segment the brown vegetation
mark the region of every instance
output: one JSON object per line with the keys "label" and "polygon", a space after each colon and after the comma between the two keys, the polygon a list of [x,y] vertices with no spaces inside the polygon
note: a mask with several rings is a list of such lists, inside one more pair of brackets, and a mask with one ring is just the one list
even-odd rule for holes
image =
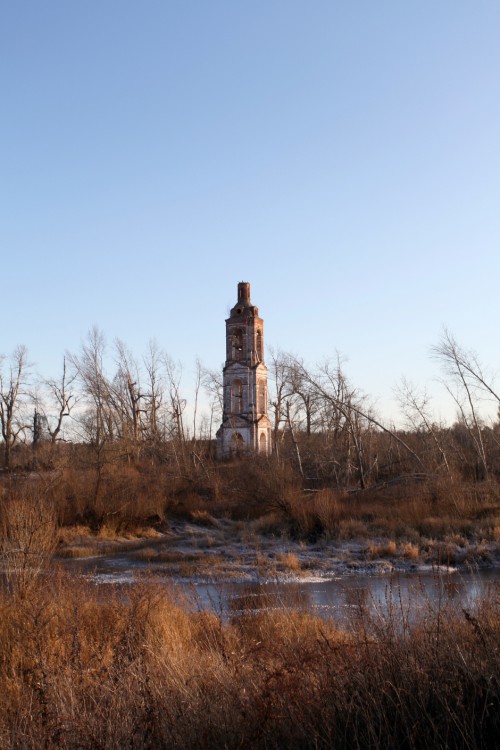
{"label": "brown vegetation", "polygon": [[[212,547],[214,534],[220,530],[220,519],[229,519],[242,524],[240,533],[242,543],[246,533],[254,547],[261,535],[308,543],[359,542],[371,543],[370,556],[439,562],[443,564],[495,562],[500,534],[500,488],[496,481],[478,482],[456,481],[448,477],[380,484],[366,489],[303,488],[304,481],[277,458],[216,464],[206,459],[203,470],[195,467],[181,475],[170,464],[130,463],[108,465],[101,474],[99,495],[93,493],[95,473],[83,463],[77,451],[73,450],[73,468],[4,477],[0,484],[0,518],[6,519],[17,508],[19,518],[36,504],[59,525],[59,554],[69,557],[112,552],[115,540],[120,540],[121,550],[154,547],[155,551],[141,550],[142,559],[168,554],[168,549],[158,549],[153,537],[168,534],[170,523],[183,519],[204,528],[204,537],[197,540],[197,546]],[[96,540],[89,546],[89,535]]]}
{"label": "brown vegetation", "polygon": [[32,588],[29,600],[5,591],[0,598],[0,745],[6,750],[17,748],[117,749],[130,748],[223,748],[486,748],[495,746],[499,729],[500,621],[494,596],[474,608],[429,603],[417,613],[404,611],[373,615],[360,604],[348,632],[299,611],[285,610],[231,617],[228,612],[197,612],[149,582],[122,593],[113,589],[100,590],[57,574]]}
{"label": "brown vegetation", "polygon": [[38,577],[48,566],[55,548],[56,540],[56,512],[53,504],[41,496],[36,489],[31,494],[22,498],[10,497],[0,505],[0,560],[4,566],[2,572],[11,590],[23,597],[29,594]]}

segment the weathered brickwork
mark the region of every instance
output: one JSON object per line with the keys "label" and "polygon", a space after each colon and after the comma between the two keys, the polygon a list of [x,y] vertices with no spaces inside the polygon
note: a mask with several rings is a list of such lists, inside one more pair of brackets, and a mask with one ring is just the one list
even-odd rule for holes
{"label": "weathered brickwork", "polygon": [[250,299],[250,283],[240,282],[238,286],[238,297],[236,305],[231,309],[230,316],[226,321],[226,360],[223,372],[223,421],[217,433],[217,454],[219,458],[256,453],[267,455],[271,452],[271,427],[267,411],[268,394],[267,389],[267,368],[264,362],[264,330],[263,321],[258,314],[258,308],[252,305]]}

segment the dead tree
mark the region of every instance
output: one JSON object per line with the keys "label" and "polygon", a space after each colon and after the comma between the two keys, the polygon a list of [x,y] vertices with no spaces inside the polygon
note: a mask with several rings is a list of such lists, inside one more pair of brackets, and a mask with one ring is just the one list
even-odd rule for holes
{"label": "dead tree", "polygon": [[113,407],[112,386],[105,372],[104,359],[106,347],[103,333],[97,327],[93,327],[89,332],[87,339],[82,345],[80,355],[69,354],[68,357],[82,385],[84,393],[94,410],[92,444],[100,445],[114,438],[116,430],[116,418]]}
{"label": "dead tree", "polygon": [[303,370],[303,364],[302,360],[295,360],[289,356],[288,363],[288,371],[287,376],[291,393],[296,394],[298,398],[304,419],[303,420],[304,430],[307,436],[311,435],[313,427],[313,421],[318,411],[319,406],[317,397],[309,382],[304,379],[302,374]]}
{"label": "dead tree", "polygon": [[486,396],[500,404],[500,397],[494,389],[492,384],[488,382],[476,355],[461,348],[451,333],[445,329],[440,343],[432,349],[433,355],[442,365],[447,375],[451,378],[454,389],[446,381],[444,384],[448,392],[455,402],[458,408],[461,420],[467,431],[474,448],[481,470],[482,478],[487,478],[489,471],[488,463],[483,436],[483,427],[479,414],[479,396]]}
{"label": "dead tree", "polygon": [[175,363],[168,355],[164,355],[163,360],[166,375],[168,392],[170,424],[171,443],[179,470],[183,470],[186,465],[186,440],[183,417],[187,402],[181,395],[180,388],[182,373],[182,369],[180,365]]}
{"label": "dead tree", "polygon": [[202,367],[202,385],[209,399],[208,436],[210,441],[212,438],[214,424],[220,424],[223,412],[223,388],[222,367],[217,370],[212,370]]}
{"label": "dead tree", "polygon": [[24,395],[24,388],[26,384],[26,376],[28,367],[27,358],[27,349],[23,346],[18,346],[12,355],[5,375],[2,367],[4,356],[0,361],[0,418],[1,430],[4,443],[4,468],[8,470],[11,465],[11,454],[13,446],[29,426],[22,418],[20,406]]}
{"label": "dead tree", "polygon": [[143,404],[145,395],[142,391],[141,384],[141,375],[138,364],[123,342],[119,340],[115,341],[116,360],[118,369],[112,382],[111,393],[113,406],[121,425],[120,436],[124,443],[129,461],[132,453],[134,458],[139,459],[143,438],[143,426],[145,411]]}
{"label": "dead tree", "polygon": [[51,452],[53,453],[63,426],[64,420],[71,415],[71,412],[78,402],[79,396],[75,390],[76,373],[68,373],[66,357],[64,357],[62,373],[60,379],[47,379],[44,384],[48,390],[48,395],[54,408],[55,413],[52,417],[43,409],[43,414],[46,419],[47,430],[50,437],[51,447]]}
{"label": "dead tree", "polygon": [[270,380],[274,387],[274,392],[268,401],[272,409],[273,420],[273,450],[276,457],[279,455],[279,440],[281,425],[287,423],[287,412],[286,401],[292,395],[292,391],[290,383],[290,366],[293,360],[290,355],[279,350],[270,349],[269,353],[270,357]]}
{"label": "dead tree", "polygon": [[147,355],[143,359],[146,376],[144,400],[145,406],[145,438],[150,447],[155,451],[158,451],[160,441],[164,437],[161,419],[162,409],[164,401],[165,383],[161,371],[161,363],[163,355],[155,341],[150,341]]}
{"label": "dead tree", "polygon": [[68,354],[68,358],[83,387],[83,392],[89,407],[81,417],[80,424],[83,431],[84,440],[88,443],[93,455],[93,464],[96,475],[93,497],[94,505],[100,493],[104,468],[107,460],[106,453],[117,432],[116,417],[113,400],[112,386],[104,370],[105,344],[104,336],[97,327],[93,327],[89,332],[87,339],[82,345],[79,355]]}
{"label": "dead tree", "polygon": [[401,406],[406,417],[411,427],[416,434],[422,433],[424,431],[429,435],[432,440],[440,458],[438,463],[445,468],[446,472],[451,476],[451,470],[443,443],[441,439],[441,430],[434,425],[432,419],[429,409],[429,399],[426,393],[418,393],[413,385],[403,378],[399,387],[396,392]]}
{"label": "dead tree", "polygon": [[[354,450],[358,478],[361,488],[366,487],[366,473],[363,443],[364,425],[373,425],[388,435],[415,460],[420,468],[424,468],[420,457],[403,438],[376,418],[371,409],[364,404],[364,400],[348,382],[338,357],[335,366],[328,361],[314,373],[309,372],[301,362],[296,363],[301,370],[301,378],[309,383],[318,398],[330,412],[329,418],[333,423],[334,434],[346,429]],[[350,463],[349,456],[347,456],[347,469]]]}

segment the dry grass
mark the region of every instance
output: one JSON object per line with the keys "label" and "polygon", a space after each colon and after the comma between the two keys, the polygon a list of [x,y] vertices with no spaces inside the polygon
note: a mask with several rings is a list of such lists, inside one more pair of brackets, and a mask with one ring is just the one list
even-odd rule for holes
{"label": "dry grass", "polygon": [[[359,492],[345,493],[324,489],[318,492],[289,494],[281,518],[281,529],[287,528],[291,536],[313,541],[322,536],[328,539],[348,539],[371,540],[377,538],[418,545],[426,538],[442,540],[456,534],[462,538],[498,542],[500,535],[500,487],[489,482],[483,486],[441,480],[410,486],[391,486]],[[262,531],[266,530],[266,517],[261,522]],[[279,522],[274,515],[272,523],[279,526]]]}
{"label": "dry grass", "polygon": [[191,519],[194,523],[198,523],[204,526],[210,526],[216,528],[220,528],[220,524],[218,520],[213,517],[207,510],[195,510],[190,513]]}
{"label": "dry grass", "polygon": [[284,569],[291,572],[299,572],[302,568],[301,562],[298,556],[291,552],[281,552],[276,558],[276,562],[280,568]]}
{"label": "dry grass", "polygon": [[131,557],[135,560],[144,561],[149,562],[157,559],[160,553],[159,553],[158,549],[151,547],[142,547],[131,554]]}
{"label": "dry grass", "polygon": [[[391,482],[364,490],[341,491],[327,487],[305,490],[301,481],[285,462],[256,461],[214,466],[202,476],[179,476],[167,465],[124,465],[119,463],[106,465],[96,496],[96,473],[87,468],[64,469],[55,478],[41,474],[37,480],[54,508],[66,542],[70,543],[70,535],[85,535],[87,528],[104,540],[130,537],[151,528],[151,534],[167,531],[169,517],[183,518],[195,524],[220,530],[222,517],[239,521],[247,528],[253,523],[253,532],[315,541],[320,538],[371,540],[377,538],[392,539],[400,543],[420,544],[422,538],[442,540],[454,534],[494,542],[500,541],[500,485],[493,481],[484,482],[456,481],[449,478],[432,478],[406,483]],[[4,480],[0,488],[13,498],[22,498],[33,480],[20,478]]]}
{"label": "dry grass", "polygon": [[193,750],[209,748],[301,749],[318,748],[470,748],[495,746],[499,729],[500,620],[494,595],[472,611],[466,604],[451,610],[431,603],[410,617],[405,611],[373,615],[360,605],[350,634],[304,612],[283,610],[237,615],[188,611],[174,596],[148,582],[128,590],[126,598],[117,590],[106,588],[106,596],[81,582],[55,575],[32,589],[30,600],[0,596],[0,745],[4,750],[46,748],[76,750],[168,747]]}
{"label": "dry grass", "polygon": [[[119,535],[124,539],[131,540],[131,541],[139,539],[158,539],[162,537],[162,534],[156,529],[146,526],[141,526],[133,530],[129,530],[122,533]],[[107,523],[105,523],[100,527],[96,536],[101,540],[112,540],[116,539],[117,535],[116,527]]]}
{"label": "dry grass", "polygon": [[373,558],[387,557],[392,558],[396,556],[397,549],[397,545],[394,540],[390,540],[380,544],[370,544],[368,549],[369,555]]}
{"label": "dry grass", "polygon": [[[500,536],[500,487],[492,482],[474,485],[446,480],[430,480],[409,485],[391,485],[355,492],[341,492],[326,488],[316,491],[302,491],[293,476],[287,480],[281,473],[271,477],[272,464],[253,464],[245,485],[244,470],[248,465],[220,468],[217,500],[209,501],[206,496],[197,499],[191,485],[183,490],[176,485],[182,503],[171,501],[170,508],[176,507],[176,521],[185,520],[192,531],[186,542],[207,558],[203,563],[196,557],[196,573],[219,573],[222,565],[229,577],[231,561],[221,564],[212,553],[226,543],[237,542],[254,549],[266,544],[261,535],[277,538],[284,547],[291,541],[302,541],[307,544],[352,541],[362,544],[371,558],[395,558],[401,561],[431,563],[446,565],[489,564],[499,556],[496,550]],[[167,548],[163,541],[168,539],[167,506],[157,511],[164,517],[161,523],[129,516],[116,499],[98,525],[79,523],[60,529],[58,555],[69,557],[127,553],[142,561],[178,563],[189,576],[188,560]],[[142,491],[153,484],[153,473],[143,476],[135,469],[131,469],[123,476],[109,475],[105,496],[110,497],[113,485],[117,492],[128,486],[129,496],[137,491],[137,511]],[[258,571],[269,574],[274,570],[298,572],[308,565],[295,560],[261,558],[255,563]],[[74,471],[71,477],[73,490],[78,476]],[[157,477],[161,487],[166,478]],[[230,500],[224,499],[224,492],[230,493]],[[257,498],[250,502],[250,492]],[[153,495],[158,498],[158,486]],[[142,510],[150,511],[146,503]]]}
{"label": "dry grass", "polygon": [[76,558],[95,557],[101,555],[102,551],[98,549],[94,548],[90,546],[83,546],[74,545],[66,547],[58,549],[57,554],[58,558],[69,559]]}
{"label": "dry grass", "polygon": [[368,530],[366,522],[362,520],[354,518],[341,519],[339,523],[338,537],[343,540],[360,539],[366,539],[368,535]]}
{"label": "dry grass", "polygon": [[413,543],[409,542],[402,545],[401,551],[404,558],[410,560],[418,560],[420,553],[419,547]]}
{"label": "dry grass", "polygon": [[89,538],[92,534],[90,527],[82,525],[74,525],[70,526],[65,526],[59,529],[58,539],[60,543],[68,544],[81,542],[81,541]]}
{"label": "dry grass", "polygon": [[[499,486],[492,482],[474,485],[442,480],[431,480],[410,485],[391,485],[355,492],[340,492],[327,488],[304,492],[293,477],[287,479],[283,473],[272,476],[273,465],[256,462],[245,481],[246,464],[220,468],[216,498],[212,502],[206,486],[203,497],[197,496],[192,483],[167,485],[167,477],[163,472],[129,467],[120,472],[115,468],[109,470],[101,497],[93,504],[87,499],[91,486],[91,472],[64,472],[44,500],[60,521],[72,518],[72,524],[59,527],[57,553],[59,557],[76,558],[121,553],[143,562],[167,563],[183,575],[220,575],[222,570],[229,577],[237,563],[229,558],[225,561],[220,559],[225,544],[239,543],[251,549],[264,548],[275,539],[286,549],[290,542],[317,543],[321,546],[352,540],[368,550],[368,557],[448,565],[488,565],[497,559],[500,523]],[[296,573],[311,567],[310,562],[302,562],[295,556],[278,559],[260,555],[255,568],[263,575],[272,575],[274,570]],[[182,522],[191,536],[185,540],[198,554],[190,558],[172,549],[169,541],[178,538],[178,529],[169,534],[168,515],[175,511],[172,522]],[[6,481],[1,487],[9,503],[21,502],[26,489],[35,488],[34,483],[13,481],[10,499]],[[155,511],[145,496],[151,489],[157,515],[143,515]],[[165,493],[163,506],[158,504],[161,493]],[[83,500],[86,496],[88,503],[86,512]],[[252,503],[250,493],[257,494]],[[104,501],[109,504],[104,512]]]}
{"label": "dry grass", "polygon": [[39,575],[47,568],[55,548],[57,538],[56,515],[53,505],[42,495],[35,490],[21,498],[15,497],[3,502],[0,508],[0,557],[3,564],[3,572],[8,586],[21,596],[28,596],[30,589],[34,586]]}

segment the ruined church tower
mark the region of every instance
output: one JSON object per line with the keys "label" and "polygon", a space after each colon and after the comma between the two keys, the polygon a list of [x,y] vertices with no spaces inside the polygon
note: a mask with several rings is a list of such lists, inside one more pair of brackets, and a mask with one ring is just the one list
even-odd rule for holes
{"label": "ruined church tower", "polygon": [[269,455],[271,451],[271,427],[267,411],[268,394],[267,387],[267,368],[264,362],[264,344],[263,321],[258,314],[258,308],[252,305],[250,299],[250,283],[240,282],[238,286],[238,296],[236,305],[230,310],[230,316],[226,321],[226,360],[223,372],[223,421],[217,433],[217,454],[219,458],[254,453]]}

